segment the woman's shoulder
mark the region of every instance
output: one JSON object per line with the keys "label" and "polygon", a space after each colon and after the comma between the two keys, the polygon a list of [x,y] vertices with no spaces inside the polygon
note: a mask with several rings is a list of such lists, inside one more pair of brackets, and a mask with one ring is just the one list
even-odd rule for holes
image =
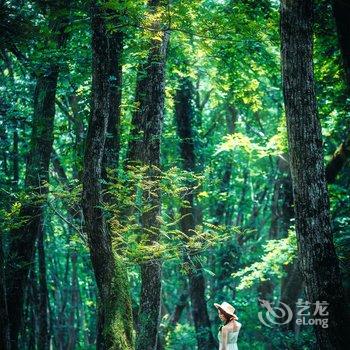
{"label": "woman's shoulder", "polygon": [[232,332],[232,331],[234,332],[239,331],[242,325],[242,324],[236,321],[235,321],[233,325],[232,324],[228,324],[222,327],[222,330],[225,332]]}

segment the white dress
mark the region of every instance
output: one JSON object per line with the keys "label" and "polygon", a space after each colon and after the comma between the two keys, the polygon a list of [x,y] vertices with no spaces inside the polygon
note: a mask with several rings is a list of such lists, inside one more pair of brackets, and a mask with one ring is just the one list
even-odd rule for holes
{"label": "white dress", "polygon": [[[237,331],[230,331],[228,332],[227,345],[226,349],[229,350],[238,350],[237,341],[241,325],[239,322],[236,322],[238,328]],[[220,330],[218,334],[219,344],[219,350],[222,350],[222,341],[221,332]]]}

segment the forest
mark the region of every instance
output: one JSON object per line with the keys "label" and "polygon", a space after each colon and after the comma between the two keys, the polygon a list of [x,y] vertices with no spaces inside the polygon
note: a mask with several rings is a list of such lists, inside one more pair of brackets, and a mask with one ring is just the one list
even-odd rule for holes
{"label": "forest", "polygon": [[[0,350],[69,350],[78,349],[119,350],[348,349],[350,339],[350,1],[343,0],[0,0]],[[224,344],[221,314],[225,302],[233,306],[234,325],[241,324],[235,343]]]}

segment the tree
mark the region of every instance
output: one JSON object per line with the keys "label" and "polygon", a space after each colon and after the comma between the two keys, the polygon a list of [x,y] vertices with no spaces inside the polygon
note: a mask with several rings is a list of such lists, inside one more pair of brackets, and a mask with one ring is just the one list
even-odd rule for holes
{"label": "tree", "polygon": [[346,81],[349,89],[350,89],[350,26],[349,22],[350,14],[350,9],[349,5],[346,1],[342,0],[332,0],[334,16],[336,24],[337,31],[339,44],[342,55]]}
{"label": "tree", "polygon": [[[129,294],[128,279],[124,268],[119,258],[114,254],[109,229],[106,223],[102,206],[103,202],[102,185],[102,174],[105,170],[104,167],[111,165],[105,147],[108,124],[118,132],[116,123],[117,113],[114,104],[118,99],[116,95],[121,86],[115,86],[115,82],[120,82],[114,74],[120,62],[115,61],[120,58],[122,46],[117,40],[121,40],[120,34],[110,33],[108,27],[107,14],[98,3],[94,2],[92,8],[92,49],[93,53],[92,62],[92,106],[85,146],[83,182],[83,197],[82,204],[91,258],[98,290],[98,320],[97,349],[131,349],[133,345],[131,300]],[[103,156],[107,157],[107,161],[103,163]],[[108,152],[112,151],[109,147]],[[113,150],[117,153],[118,149]]]}
{"label": "tree", "polygon": [[2,316],[0,320],[0,327],[1,331],[0,336],[0,348],[5,350],[10,349],[9,334],[9,325],[6,295],[5,276],[5,260],[4,255],[2,237],[3,239],[3,234],[0,230],[0,313]]}
{"label": "tree", "polygon": [[44,225],[41,225],[38,240],[38,249],[39,271],[39,327],[39,331],[38,350],[45,350],[49,349],[49,338],[50,340],[49,331],[49,326],[48,311],[49,299],[47,281],[47,274],[45,252],[44,241],[45,233],[44,229]]}
{"label": "tree", "polygon": [[[135,103],[137,107],[132,117],[130,139],[128,147],[127,158],[128,163],[147,167],[146,176],[152,184],[149,188],[143,190],[142,196],[144,208],[148,208],[141,214],[142,240],[151,247],[159,241],[160,235],[161,195],[159,181],[160,157],[163,120],[166,56],[169,38],[169,32],[163,29],[161,21],[157,18],[157,13],[163,10],[164,2],[160,0],[148,2],[150,15],[155,18],[152,23],[152,35],[157,36],[151,38],[147,60],[139,68],[136,88]],[[138,330],[136,349],[140,350],[144,349],[152,350],[157,348],[158,336],[157,337],[160,318],[161,294],[161,260],[157,257],[141,262],[141,291],[138,321]]]}
{"label": "tree", "polygon": [[344,349],[349,342],[349,334],[348,330],[349,320],[346,309],[337,256],[334,247],[330,221],[329,204],[323,159],[321,127],[318,118],[314,85],[312,53],[313,2],[284,0],[281,4],[281,32],[282,44],[281,49],[282,63],[283,88],[287,125],[288,139],[295,211],[296,227],[300,265],[306,287],[308,300],[312,303],[324,301],[329,302],[329,325],[327,329],[316,325],[315,329],[318,348],[325,348]]}
{"label": "tree", "polygon": [[[198,348],[203,349],[213,349],[216,345],[211,330],[210,322],[208,314],[205,296],[205,281],[203,273],[202,265],[199,259],[199,254],[194,250],[189,249],[185,251],[185,261],[188,266],[189,286],[189,292],[192,314],[195,325]],[[184,78],[180,80],[180,85],[175,98],[175,115],[177,131],[180,141],[180,152],[184,170],[192,172],[196,171],[196,166],[195,145],[193,131],[193,113],[192,102],[193,88],[189,78]],[[185,204],[180,208],[181,219],[180,224],[181,230],[186,236],[190,237],[195,234],[196,226],[196,216],[194,203],[195,195],[194,183],[187,183],[184,195],[184,200]]]}
{"label": "tree", "polygon": [[[349,22],[350,16],[350,8],[349,4],[342,0],[332,0],[333,7],[333,11],[336,24],[339,45],[342,56],[343,62],[344,75],[347,86],[347,93],[350,93],[350,26]],[[328,183],[334,183],[338,175],[350,157],[350,136],[348,131],[347,138],[342,142],[334,153],[331,160],[326,167],[326,178]]]}
{"label": "tree", "polygon": [[[43,209],[47,192],[48,171],[53,143],[53,133],[55,110],[55,98],[60,65],[56,60],[52,60],[42,69],[37,72],[36,85],[34,93],[34,113],[32,123],[31,145],[26,166],[25,189],[30,198],[27,202],[23,204],[19,215],[21,224],[11,231],[9,248],[10,256],[8,260],[6,281],[7,293],[7,303],[9,312],[11,345],[14,350],[18,347],[18,337],[22,322],[22,311],[29,270],[34,260],[35,245],[43,218]],[[58,14],[55,6],[49,7],[43,6],[49,11],[51,18],[50,27],[54,45],[60,50],[65,45],[67,38],[66,30],[68,23],[67,15]],[[61,0],[56,6],[62,6],[68,10],[66,2]]]}

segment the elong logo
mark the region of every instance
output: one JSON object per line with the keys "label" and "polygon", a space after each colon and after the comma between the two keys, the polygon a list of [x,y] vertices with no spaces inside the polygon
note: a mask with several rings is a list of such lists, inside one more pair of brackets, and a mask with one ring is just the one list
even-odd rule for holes
{"label": "elong logo", "polygon": [[[329,303],[325,301],[317,301],[313,303],[299,299],[296,305],[297,313],[296,311],[295,323],[298,325],[319,325],[323,328],[328,328],[328,318],[326,318],[329,314],[327,310]],[[272,306],[269,300],[259,299],[260,304],[265,310],[265,312],[261,311],[258,313],[258,317],[261,323],[270,328],[276,325],[284,325],[290,323],[293,318],[293,312],[290,306],[282,302],[280,302],[278,306]],[[315,305],[311,314],[311,305]]]}

